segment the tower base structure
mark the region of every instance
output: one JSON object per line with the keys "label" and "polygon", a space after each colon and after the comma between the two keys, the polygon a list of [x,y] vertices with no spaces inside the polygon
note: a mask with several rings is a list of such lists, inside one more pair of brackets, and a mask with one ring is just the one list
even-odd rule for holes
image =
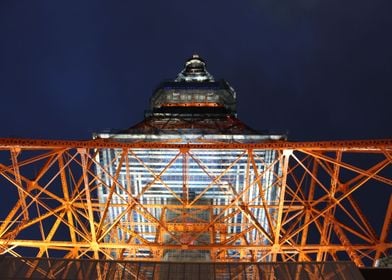
{"label": "tower base structure", "polygon": [[[6,199],[2,203],[3,208],[0,229],[0,246],[3,255],[41,257],[47,257],[161,261],[165,253],[174,250],[208,252],[208,262],[308,261],[351,260],[358,266],[373,266],[378,259],[389,255],[392,245],[389,232],[392,213],[392,201],[390,189],[392,184],[391,167],[392,140],[316,142],[270,142],[246,144],[213,143],[190,144],[152,143],[148,142],[128,143],[101,139],[86,141],[33,140],[20,139],[0,139],[1,152],[0,179]],[[272,170],[274,163],[282,166],[281,173],[276,175],[275,185],[280,187],[279,195],[269,204],[253,204],[255,200],[264,201],[262,190],[256,195],[244,197],[244,192],[231,192],[226,204],[207,203],[202,200],[189,207],[183,197],[176,198],[173,193],[167,205],[148,203],[132,195],[122,201],[108,200],[102,203],[97,195],[98,189],[105,185],[107,194],[113,197],[117,195],[117,187],[123,188],[118,172],[105,168],[97,158],[97,154],[110,149],[121,150],[116,160],[144,149],[160,149],[174,151],[173,156],[183,161],[182,153],[225,151],[227,155],[234,150],[239,155],[226,164],[229,168],[214,171],[206,184],[210,185],[241,164],[240,159],[245,158],[247,168],[244,174],[251,172],[252,156],[257,162],[257,150],[273,150],[278,154],[275,160],[263,170]],[[96,172],[98,167],[105,170],[117,184],[107,185]],[[255,216],[260,209],[273,214],[262,225]],[[259,179],[266,174],[261,172],[244,189],[259,188]],[[127,217],[137,217],[141,214],[145,220],[131,221],[133,227],[125,227]],[[151,209],[165,209],[166,213],[158,221]],[[106,215],[113,209],[117,209],[115,220],[109,224]],[[164,177],[152,171],[146,165],[145,172],[151,171],[156,179],[165,182]],[[132,238],[118,239],[120,231],[127,232]],[[197,199],[196,195],[188,194],[188,204]],[[220,237],[203,242],[205,235]],[[192,171],[180,171],[186,179]],[[156,235],[152,241],[144,237],[152,233]],[[235,223],[239,216],[244,219],[241,224]],[[238,231],[227,231],[231,227],[239,227]],[[147,183],[141,190],[153,187]]]}

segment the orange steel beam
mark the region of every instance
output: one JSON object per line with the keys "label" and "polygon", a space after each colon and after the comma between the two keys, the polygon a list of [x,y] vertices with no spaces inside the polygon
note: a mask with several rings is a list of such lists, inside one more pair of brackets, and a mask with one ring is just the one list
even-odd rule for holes
{"label": "orange steel beam", "polygon": [[[283,206],[285,202],[286,193],[285,195],[286,188],[287,176],[288,165],[290,158],[292,154],[292,150],[285,150],[282,154],[282,159],[281,157],[283,173],[282,180],[282,186],[280,190],[279,201],[278,215],[276,225],[274,237],[275,237],[274,241],[273,250],[279,250],[280,237],[281,231],[283,212]],[[276,255],[275,253],[274,258],[276,261]]]}
{"label": "orange steel beam", "polygon": [[[78,242],[74,243],[65,241],[55,241],[31,240],[25,239],[23,240],[14,240],[9,242],[9,244],[19,246],[33,248],[39,248],[63,250],[70,250],[75,247],[82,249],[91,249],[91,242]],[[324,245],[316,244],[309,244],[305,245],[294,246],[290,245],[284,245],[280,246],[280,253],[293,253],[297,254],[299,250],[303,250],[309,253],[311,252],[316,253],[321,249],[328,249],[334,252],[346,252],[348,246],[341,244]],[[164,244],[164,245],[152,243],[147,245],[141,244],[115,243],[101,242],[99,245],[101,249],[121,249],[125,248],[127,249],[131,248],[152,249],[182,249],[185,247],[180,244]],[[250,244],[246,245],[220,244],[206,244],[202,245],[188,245],[187,250],[208,250],[212,248],[227,250],[243,249],[250,250],[271,250],[271,245],[256,245]],[[356,244],[352,244],[351,247],[356,250],[370,250],[374,249],[374,245],[370,244],[362,245]],[[387,244],[384,249],[392,249],[392,244]],[[1,239],[0,241],[0,245],[4,243]]]}
{"label": "orange steel beam", "polygon": [[44,149],[67,148],[89,148],[93,149],[104,148],[118,148],[141,149],[178,149],[182,148],[193,149],[257,149],[292,150],[299,149],[322,150],[330,150],[341,149],[344,151],[378,151],[382,148],[386,151],[392,151],[392,139],[362,140],[336,141],[300,142],[278,141],[269,141],[257,143],[225,143],[217,142],[207,143],[203,142],[199,143],[188,143],[180,144],[161,141],[151,142],[136,141],[134,142],[123,142],[110,139],[100,139],[80,141],[70,140],[57,140],[35,139],[11,138],[0,138],[0,149],[8,149],[12,147],[19,147],[25,149]]}
{"label": "orange steel beam", "polygon": [[[62,256],[66,258],[107,258],[160,260],[166,250],[207,250],[214,261],[238,261],[237,256],[243,261],[277,260],[286,261],[349,259],[360,265],[374,265],[377,259],[391,253],[392,245],[389,234],[392,216],[392,198],[386,208],[382,225],[375,225],[369,210],[378,201],[364,202],[363,196],[372,198],[374,189],[383,189],[385,198],[392,195],[392,139],[312,142],[265,142],[249,144],[233,143],[212,143],[180,144],[160,142],[144,142],[126,143],[113,140],[68,141],[56,140],[0,139],[0,195],[9,197],[10,203],[3,206],[0,215],[0,254],[35,256]],[[221,170],[211,170],[197,153],[218,150],[237,151]],[[171,151],[175,151],[159,172],[137,154],[139,150]],[[203,190],[191,199],[188,186],[192,174],[190,160],[206,181]],[[206,194],[214,187],[223,191],[221,184],[227,186],[227,202],[218,205],[202,203]],[[128,162],[128,157],[133,157],[150,179],[140,186],[131,186],[131,177],[137,175]],[[166,205],[150,203],[146,195],[159,183],[169,196]],[[181,192],[176,192],[165,177],[166,172],[181,162],[178,176],[182,176]],[[232,174],[242,161],[244,182],[240,189],[228,183],[226,177]],[[115,151],[119,155],[104,167],[95,156],[106,148]],[[275,161],[266,162],[256,154],[261,150],[276,150],[278,155]],[[109,198],[100,202],[94,194],[99,188],[105,189]],[[266,190],[277,189],[278,198],[266,198]],[[265,187],[263,179],[267,175],[275,178],[273,185]],[[106,222],[110,211],[117,214],[114,221]],[[203,234],[207,234],[209,243],[198,241]],[[263,211],[265,220],[258,220],[257,211]],[[140,187],[140,192],[133,196],[131,188]],[[175,214],[178,218],[166,219],[167,212]],[[205,219],[197,218],[204,212],[209,213]],[[126,170],[124,178],[119,178],[120,170]],[[366,164],[362,165],[357,156],[362,159],[366,156]],[[132,215],[139,215],[139,221],[132,220]],[[159,217],[152,214],[163,208]],[[128,234],[128,238],[119,236],[119,232]],[[103,180],[103,176],[110,178],[110,184]],[[164,242],[167,237],[171,238],[170,244]],[[231,233],[227,228],[239,228]],[[116,202],[111,198],[123,196]],[[242,224],[235,222],[241,216]],[[96,174],[97,167],[102,175]]]}
{"label": "orange steel beam", "polygon": [[390,195],[389,200],[388,207],[387,207],[383,225],[382,230],[378,244],[380,245],[377,247],[373,265],[377,264],[375,263],[381,255],[381,253],[385,253],[385,252],[387,248],[385,245],[386,243],[391,242],[387,240],[390,229],[390,228],[392,221],[392,195]]}

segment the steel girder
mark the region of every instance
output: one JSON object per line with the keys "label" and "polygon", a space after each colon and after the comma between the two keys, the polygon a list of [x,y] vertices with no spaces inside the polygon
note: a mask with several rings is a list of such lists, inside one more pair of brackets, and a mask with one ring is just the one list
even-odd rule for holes
{"label": "steel girder", "polygon": [[[325,142],[279,142],[244,144],[214,143],[186,144],[160,143],[124,143],[104,140],[81,141],[33,140],[23,139],[0,139],[0,181],[2,197],[0,231],[0,253],[14,256],[146,260],[160,261],[165,250],[182,250],[209,251],[210,261],[307,261],[352,260],[358,266],[371,266],[381,257],[389,255],[392,245],[389,231],[392,217],[392,140],[339,141]],[[129,155],[143,149],[172,150],[182,162],[183,192],[180,196],[165,180],[165,171],[170,168],[170,162],[159,172],[153,171],[145,164],[145,171],[150,173],[153,182],[159,181],[172,197],[166,204],[153,204],[143,199],[143,194],[153,187],[151,182],[140,187],[142,192],[135,196],[119,178],[119,173],[98,161],[97,154],[108,149],[119,151],[116,161],[121,161],[121,155]],[[246,158],[244,185],[239,189],[228,188],[228,200],[220,203],[197,203],[207,191],[190,198],[187,186],[189,168],[183,158],[197,157],[198,151],[218,151],[238,151],[238,156],[220,170],[209,170],[201,160],[198,168],[210,179],[205,184],[205,190],[211,189],[226,173],[235,168],[241,157]],[[276,159],[267,163],[258,156],[258,152],[272,150],[277,153]],[[98,188],[106,189],[107,195],[120,197],[115,202],[111,198],[101,202],[97,196]],[[180,213],[193,219],[166,219],[166,212]],[[267,188],[276,188],[279,195],[276,199],[266,199]],[[270,186],[263,186],[263,178],[268,173],[275,178]],[[116,219],[108,223],[107,213],[117,208]],[[207,219],[197,218],[197,212],[210,212]],[[203,234],[209,237],[208,242],[195,242]],[[111,178],[111,186],[103,179],[102,173]],[[137,221],[130,219],[134,214],[144,218]],[[119,231],[126,232],[126,237],[117,236]],[[164,242],[164,236],[170,236],[170,243]],[[262,224],[260,220],[260,210],[264,213]],[[236,217],[241,217],[241,223],[236,225]],[[154,238],[146,237],[147,230],[149,235],[154,234]],[[97,168],[102,174],[97,176]]]}

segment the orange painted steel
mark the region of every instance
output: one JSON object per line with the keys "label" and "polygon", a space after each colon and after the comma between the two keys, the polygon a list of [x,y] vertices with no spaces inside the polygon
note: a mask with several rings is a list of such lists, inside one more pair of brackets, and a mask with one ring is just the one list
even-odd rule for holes
{"label": "orange painted steel", "polygon": [[[164,250],[207,250],[212,261],[256,262],[268,260],[275,261],[307,261],[352,260],[357,266],[373,266],[378,259],[390,254],[392,247],[390,232],[392,212],[392,139],[312,142],[286,142],[282,141],[253,143],[212,143],[123,142],[112,140],[94,140],[82,141],[15,139],[0,139],[0,189],[2,200],[0,219],[0,253],[14,256],[141,260],[140,252],[146,252],[143,260],[161,260]],[[154,174],[154,180],[159,180],[174,198],[166,205],[149,204],[132,195],[114,205],[111,201],[100,202],[96,195],[98,188],[105,188],[110,196],[117,196],[116,187],[127,191],[118,179],[119,170],[111,171],[97,161],[97,154],[104,149],[115,149],[120,152],[119,162],[125,162],[124,157],[139,149],[176,150],[176,158],[182,161],[182,194],[178,196],[164,180],[165,169],[159,174]],[[249,181],[240,193],[233,192],[231,199],[226,205],[198,204],[203,192],[192,199],[187,187],[189,177],[187,161],[199,150],[236,150],[248,157],[247,174],[254,171],[255,179]],[[279,196],[276,201],[267,200],[264,196],[261,179],[265,170],[277,170],[276,165],[281,166],[282,174],[271,174],[277,178],[275,187],[279,188]],[[207,220],[200,219],[196,222],[190,222],[185,219],[169,220],[165,218],[165,211],[184,213],[185,208],[188,214],[196,216],[197,211],[209,211],[211,217]],[[277,150],[278,158],[259,172],[256,167],[260,160],[255,152],[262,150]],[[156,236],[154,241],[145,239],[143,233],[133,230],[136,223],[148,227]],[[110,206],[119,209],[118,218],[109,225],[105,219]],[[113,178],[115,185],[107,185],[96,172],[97,166]],[[214,174],[206,184],[206,190],[228,171],[223,169],[221,174]],[[266,225],[254,218],[256,209],[264,209]],[[208,235],[211,242],[203,244],[193,242],[202,234]],[[151,214],[153,208],[163,208],[162,216],[159,220]],[[258,197],[249,196],[248,190],[254,186],[260,189]],[[143,217],[144,221],[131,221],[128,217],[135,213]],[[116,236],[119,230],[129,234],[127,241]],[[228,232],[228,225],[241,227],[241,232]],[[239,225],[235,225],[236,214],[247,218]],[[166,245],[162,236],[170,236],[172,242]],[[228,169],[235,167],[237,163],[234,158]],[[147,184],[141,188],[145,192],[151,187]],[[208,172],[204,167],[200,165],[202,172]]]}
{"label": "orange painted steel", "polygon": [[334,150],[338,149],[347,150],[370,151],[374,150],[378,151],[381,149],[392,150],[392,139],[362,140],[336,141],[302,142],[276,141],[253,143],[237,143],[213,142],[187,143],[183,144],[167,142],[145,142],[141,141],[129,142],[124,142],[107,139],[83,140],[58,140],[36,139],[10,138],[0,138],[0,149],[9,149],[13,147],[22,147],[25,149],[44,149],[67,148],[119,148],[150,149],[178,149],[182,148],[193,149],[266,149],[285,150],[302,149],[325,150]]}

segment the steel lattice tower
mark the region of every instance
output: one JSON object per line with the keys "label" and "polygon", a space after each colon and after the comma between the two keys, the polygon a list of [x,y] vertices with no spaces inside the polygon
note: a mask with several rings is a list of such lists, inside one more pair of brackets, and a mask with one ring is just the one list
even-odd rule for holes
{"label": "steel lattice tower", "polygon": [[[74,259],[153,261],[252,262],[287,262],[351,260],[358,266],[372,266],[380,258],[389,255],[392,245],[389,232],[392,215],[392,139],[312,142],[289,142],[284,134],[258,132],[248,127],[236,117],[236,93],[225,80],[216,81],[207,71],[203,60],[195,54],[186,64],[184,70],[172,81],[162,83],[153,94],[150,107],[143,121],[128,129],[95,134],[93,140],[82,141],[18,139],[0,138],[0,183],[7,200],[2,207],[0,230],[0,250],[3,255]],[[37,268],[37,261],[28,261],[30,276]],[[48,275],[56,275],[56,267],[52,267]],[[105,274],[105,268],[99,268],[99,276]]]}

